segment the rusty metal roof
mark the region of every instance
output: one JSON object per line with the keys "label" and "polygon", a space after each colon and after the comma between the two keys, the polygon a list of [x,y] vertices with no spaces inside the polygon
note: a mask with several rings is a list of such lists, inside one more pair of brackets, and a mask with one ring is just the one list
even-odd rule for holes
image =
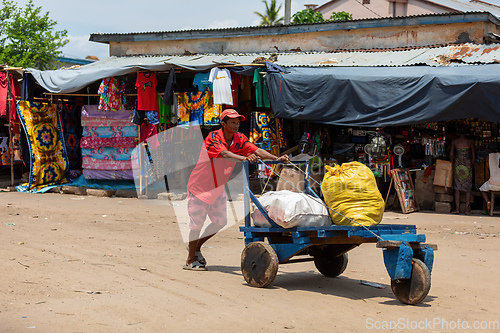
{"label": "rusty metal roof", "polygon": [[[500,44],[479,45],[471,44],[457,44],[431,47],[419,47],[403,49],[384,49],[347,51],[341,50],[330,52],[309,52],[277,53],[277,64],[286,67],[343,67],[412,66],[416,65],[439,66],[459,66],[464,65],[500,63]],[[184,56],[140,56],[112,57],[81,67],[85,68],[107,68],[112,67],[135,66],[145,68],[152,66],[162,65],[166,68],[174,66],[194,70],[206,70],[219,65],[227,65],[250,64],[257,58],[269,58],[271,53],[252,53],[250,54],[200,54]]]}
{"label": "rusty metal roof", "polygon": [[466,22],[489,21],[496,25],[500,25],[498,17],[486,11],[467,11],[469,12],[425,14],[406,16],[390,17],[368,18],[349,20],[330,21],[284,25],[262,26],[234,27],[207,29],[199,29],[164,31],[117,33],[94,33],[90,35],[90,41],[105,43],[114,42],[120,42],[163,40],[172,40],[214,38],[243,37],[257,35],[272,35],[341,30],[352,29],[375,28],[390,26],[423,25],[430,24],[461,23]]}

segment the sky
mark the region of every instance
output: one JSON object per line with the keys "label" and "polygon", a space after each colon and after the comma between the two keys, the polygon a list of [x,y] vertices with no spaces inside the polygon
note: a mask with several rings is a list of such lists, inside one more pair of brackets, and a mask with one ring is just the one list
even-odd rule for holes
{"label": "sky", "polygon": [[[101,60],[109,56],[108,44],[87,41],[92,33],[121,33],[140,32],[173,31],[193,29],[201,29],[254,26],[260,24],[260,19],[254,12],[265,13],[265,4],[259,0],[236,1],[232,0],[174,0],[87,0],[83,1],[67,0],[33,0],[34,5],[42,8],[41,13],[49,12],[49,16],[52,20],[57,21],[56,30],[67,30],[70,42],[61,49],[64,56],[76,58],[84,58],[89,55],[97,56]],[[322,4],[328,1],[317,2],[309,0],[292,0],[292,13],[305,9],[304,4]],[[14,0],[20,8],[25,6],[28,0]],[[282,16],[284,13],[284,0],[277,0],[277,4],[282,4]]]}

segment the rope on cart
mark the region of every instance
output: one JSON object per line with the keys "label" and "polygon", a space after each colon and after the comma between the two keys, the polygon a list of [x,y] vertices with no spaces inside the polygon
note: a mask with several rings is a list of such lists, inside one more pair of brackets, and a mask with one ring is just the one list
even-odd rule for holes
{"label": "rope on cart", "polygon": [[295,164],[293,163],[289,163],[284,165],[288,165],[290,164],[304,174],[308,179],[309,180],[311,180],[321,187],[321,183],[320,183],[313,178],[308,174],[305,172],[299,167]]}
{"label": "rope on cart", "polygon": [[[347,219],[357,225],[361,226],[380,240],[384,240],[383,238],[378,235],[362,224],[361,224],[357,222],[337,211],[328,206],[321,200],[312,196],[310,196],[312,199],[324,206],[328,209],[341,216]],[[276,176],[284,181],[295,189],[300,193],[306,194],[306,193],[295,186],[282,177],[260,159],[259,158],[259,163],[262,163],[265,167],[273,172]]]}

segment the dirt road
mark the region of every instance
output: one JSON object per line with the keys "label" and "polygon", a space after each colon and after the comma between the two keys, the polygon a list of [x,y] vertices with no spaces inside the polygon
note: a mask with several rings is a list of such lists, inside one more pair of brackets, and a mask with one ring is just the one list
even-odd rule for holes
{"label": "dirt road", "polygon": [[[383,223],[416,224],[420,233],[426,234],[428,242],[438,244],[429,296],[418,306],[402,305],[392,294],[388,275],[383,264],[382,251],[373,244],[365,244],[349,252],[349,264],[344,274],[337,278],[326,278],[317,272],[312,262],[281,265],[275,282],[269,288],[261,289],[248,286],[240,274],[240,256],[244,245],[243,236],[235,226],[223,231],[207,243],[203,251],[209,264],[207,272],[186,271],[181,268],[186,256],[186,250],[171,206],[147,204],[136,199],[46,194],[0,193],[0,281],[0,332],[256,332],[353,332],[368,331],[461,332],[465,331],[500,332],[499,282],[500,268],[500,217],[441,215],[425,211],[407,215],[386,212]],[[360,279],[385,285],[383,290],[360,284]]]}

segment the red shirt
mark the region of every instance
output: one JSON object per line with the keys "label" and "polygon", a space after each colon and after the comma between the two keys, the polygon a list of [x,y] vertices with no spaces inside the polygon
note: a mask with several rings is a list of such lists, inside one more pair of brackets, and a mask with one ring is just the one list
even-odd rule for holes
{"label": "red shirt", "polygon": [[157,84],[156,76],[155,73],[138,73],[135,86],[137,87],[138,110],[145,111],[157,111],[158,109]]}
{"label": "red shirt", "polygon": [[259,148],[253,144],[249,142],[247,137],[240,133],[234,133],[233,140],[231,146],[226,142],[224,137],[223,128],[212,132],[205,138],[203,147],[200,153],[199,159],[189,179],[187,189],[199,199],[208,204],[212,205],[224,191],[224,187],[228,180],[235,166],[236,162],[229,161],[220,157],[220,153],[227,150],[238,155],[247,157]]}

